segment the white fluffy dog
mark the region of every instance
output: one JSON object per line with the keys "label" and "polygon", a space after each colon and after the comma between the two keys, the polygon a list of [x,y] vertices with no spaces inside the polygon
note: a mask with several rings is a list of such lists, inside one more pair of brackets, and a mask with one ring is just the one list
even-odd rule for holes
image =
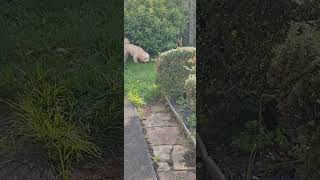
{"label": "white fluffy dog", "polygon": [[138,63],[138,61],[143,62],[148,62],[150,58],[149,54],[146,52],[140,47],[130,43],[130,42],[126,37],[124,40],[124,63],[130,54],[130,56],[132,56],[135,63]]}

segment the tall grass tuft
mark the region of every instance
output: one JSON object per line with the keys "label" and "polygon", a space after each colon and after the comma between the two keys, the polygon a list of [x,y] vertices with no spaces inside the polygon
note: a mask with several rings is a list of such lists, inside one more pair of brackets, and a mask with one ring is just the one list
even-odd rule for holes
{"label": "tall grass tuft", "polygon": [[74,116],[72,111],[64,112],[62,104],[65,102],[64,91],[64,87],[56,84],[51,84],[45,81],[39,82],[38,80],[37,84],[31,82],[26,90],[17,97],[16,102],[9,102],[9,104],[14,111],[12,129],[12,133],[15,137],[15,143],[26,144],[34,142],[46,152],[52,166],[52,170],[59,176],[63,177],[63,179],[69,179],[71,168],[73,164],[79,162],[84,156],[88,155],[92,157],[99,156],[99,150],[90,140],[86,134],[73,120]]}

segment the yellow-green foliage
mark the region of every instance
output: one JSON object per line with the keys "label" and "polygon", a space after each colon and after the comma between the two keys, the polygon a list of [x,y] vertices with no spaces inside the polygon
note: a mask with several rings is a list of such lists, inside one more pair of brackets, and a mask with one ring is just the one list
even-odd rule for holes
{"label": "yellow-green foliage", "polygon": [[138,96],[140,95],[136,92],[138,91],[130,91],[127,96],[128,96],[128,100],[134,104],[135,106],[139,107],[143,105],[145,105],[145,103],[141,96]]}
{"label": "yellow-green foliage", "polygon": [[32,142],[42,148],[46,151],[46,156],[52,161],[50,161],[57,175],[63,177],[63,179],[69,179],[72,165],[82,159],[84,155],[96,156],[99,155],[98,149],[89,139],[84,131],[74,123],[73,112],[63,112],[63,108],[62,104],[64,100],[63,94],[65,89],[62,86],[52,85],[45,82],[38,82],[37,84],[31,83],[30,88],[26,90],[19,95],[16,102],[8,103],[13,109],[15,114],[13,118],[15,122],[12,126],[12,133],[15,137],[15,143],[23,145],[24,143],[26,145]]}
{"label": "yellow-green foliage", "polygon": [[154,62],[152,62],[141,64],[136,64],[129,62],[127,65],[127,69],[125,69],[124,76],[124,86],[125,94],[126,94],[129,101],[133,103],[137,106],[141,106],[159,97],[159,90],[158,85],[155,84],[155,80],[156,76],[155,71],[155,66]]}

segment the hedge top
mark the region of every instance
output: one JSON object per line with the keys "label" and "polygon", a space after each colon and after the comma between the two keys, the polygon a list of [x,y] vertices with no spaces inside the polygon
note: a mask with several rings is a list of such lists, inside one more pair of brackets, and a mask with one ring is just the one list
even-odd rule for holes
{"label": "hedge top", "polygon": [[179,53],[183,52],[188,54],[191,55],[195,55],[196,51],[196,48],[192,47],[177,47],[176,49],[172,49],[164,52],[160,54],[159,58],[160,58],[172,55],[173,54]]}
{"label": "hedge top", "polygon": [[171,60],[169,61],[180,60],[185,61],[192,62],[192,64],[195,64],[196,60],[196,48],[192,47],[177,47],[179,48],[169,50],[164,52],[159,55],[158,60],[157,58],[158,64],[160,61],[164,61]]}

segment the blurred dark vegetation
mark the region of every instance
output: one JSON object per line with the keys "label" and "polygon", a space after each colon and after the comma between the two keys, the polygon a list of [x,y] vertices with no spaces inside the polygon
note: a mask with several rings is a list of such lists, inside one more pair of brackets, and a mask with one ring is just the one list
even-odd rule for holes
{"label": "blurred dark vegetation", "polygon": [[[227,166],[238,166],[238,171],[244,172],[242,167],[246,167],[248,163],[239,163],[235,160],[230,162],[226,160],[227,156],[232,157],[237,152],[249,158],[250,152],[254,150],[262,154],[271,153],[274,157],[272,162],[300,162],[293,165],[293,176],[308,179],[319,179],[319,159],[315,157],[320,153],[319,144],[319,85],[320,81],[319,54],[320,1],[307,1],[301,2],[272,0],[268,1],[258,0],[241,1],[229,0],[217,0],[215,1],[202,1],[197,3],[197,56],[199,60],[197,64],[197,90],[198,94],[197,107],[197,128],[200,135],[204,140],[209,150],[216,160]],[[261,157],[256,159],[264,165],[266,159]]]}
{"label": "blurred dark vegetation", "polygon": [[48,168],[65,179],[69,178],[73,167],[91,159],[111,158],[122,157],[123,131],[123,62],[122,58],[123,18],[123,2],[98,0],[88,1],[70,1],[58,0],[54,1],[24,0],[0,1],[0,96],[1,104],[0,119],[1,157],[6,157],[1,160],[2,174],[6,172],[6,168],[19,169],[22,163],[32,164],[39,160],[44,164],[43,169]]}

